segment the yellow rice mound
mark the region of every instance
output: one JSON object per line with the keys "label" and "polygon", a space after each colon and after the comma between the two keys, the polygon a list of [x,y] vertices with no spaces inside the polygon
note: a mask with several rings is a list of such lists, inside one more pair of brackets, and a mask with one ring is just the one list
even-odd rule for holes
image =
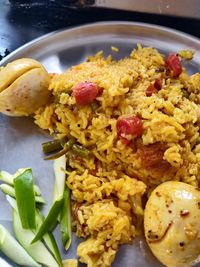
{"label": "yellow rice mound", "polygon": [[[114,62],[111,57],[104,58],[101,52],[87,61],[72,67],[62,74],[53,75],[49,88],[54,96],[54,100],[48,105],[39,109],[35,115],[35,122],[43,129],[47,130],[53,135],[59,138],[66,137],[74,137],[78,143],[82,145],[90,151],[92,156],[86,158],[75,155],[70,150],[67,154],[68,164],[74,170],[68,173],[67,184],[72,191],[74,223],[78,236],[88,238],[78,246],[77,252],[81,262],[85,263],[90,267],[104,267],[111,266],[117,252],[119,245],[130,243],[141,231],[142,227],[143,207],[142,202],[158,184],[168,180],[176,180],[185,182],[198,187],[200,180],[200,138],[199,134],[200,118],[200,73],[189,76],[184,68],[179,78],[172,78],[166,70],[164,56],[155,49],[148,47],[143,48],[139,45],[131,52],[130,57]],[[142,136],[128,145],[124,144],[118,137],[116,127],[117,118],[131,115],[139,115],[143,123],[144,129]],[[91,104],[81,106],[77,105],[71,89],[77,84],[86,81],[93,82],[104,89],[102,95],[97,97],[98,107],[94,110]],[[146,97],[146,88],[157,79],[162,79],[162,88],[157,93]],[[148,156],[155,152],[156,156],[161,156],[161,164],[156,168],[148,167]]]}

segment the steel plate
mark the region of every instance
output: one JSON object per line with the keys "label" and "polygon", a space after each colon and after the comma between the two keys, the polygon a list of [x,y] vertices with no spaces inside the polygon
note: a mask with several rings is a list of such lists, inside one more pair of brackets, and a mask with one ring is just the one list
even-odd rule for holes
{"label": "steel plate", "polygon": [[[198,39],[186,34],[163,27],[148,24],[123,22],[105,22],[103,23],[97,23],[51,33],[35,40],[23,46],[5,58],[0,64],[4,65],[15,59],[23,57],[31,57],[36,59],[43,63],[49,72],[61,72],[71,66],[79,63],[85,60],[87,56],[95,53],[100,50],[104,51],[106,55],[111,53],[116,60],[128,55],[138,42],[145,46],[152,46],[157,48],[164,54],[170,52],[189,48],[196,51],[195,57],[187,66],[190,73],[196,72],[200,72],[200,42]],[[1,154],[0,169],[12,172],[22,167],[32,167],[35,179],[41,188],[43,195],[48,203],[44,209],[44,213],[46,213],[51,203],[52,188],[54,180],[52,162],[45,162],[42,158],[41,147],[41,143],[48,139],[48,136],[37,127],[30,118],[13,118],[0,115],[0,148]],[[158,267],[162,265],[151,255],[143,239],[137,239],[133,245],[122,246],[112,267],[119,267],[123,266],[130,267],[142,267],[146,266],[153,267]],[[5,197],[0,191],[0,222],[12,231],[11,216],[11,210],[5,199]],[[79,241],[74,235],[71,249],[67,253],[62,249],[58,229],[55,234],[58,241],[63,258],[72,258],[76,257],[76,247]],[[111,46],[116,46],[120,49],[118,54],[111,51]],[[16,266],[2,255],[0,256],[13,266]],[[3,262],[0,257],[0,263],[1,267],[6,266]]]}

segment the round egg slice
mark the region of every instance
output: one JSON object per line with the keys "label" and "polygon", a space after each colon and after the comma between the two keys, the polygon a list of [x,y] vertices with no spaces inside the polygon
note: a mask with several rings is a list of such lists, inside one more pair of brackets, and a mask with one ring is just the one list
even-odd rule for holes
{"label": "round egg slice", "polygon": [[161,184],[153,191],[146,205],[144,213],[144,227],[146,240],[151,250],[158,260],[168,267],[187,267],[195,265],[196,263],[200,261],[200,191],[194,187],[182,182],[170,181]]}

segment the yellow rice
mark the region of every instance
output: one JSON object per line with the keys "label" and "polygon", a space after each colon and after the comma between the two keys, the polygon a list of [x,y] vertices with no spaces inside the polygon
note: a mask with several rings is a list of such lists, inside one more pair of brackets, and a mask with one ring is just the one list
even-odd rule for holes
{"label": "yellow rice", "polygon": [[[129,58],[125,58],[119,61],[113,61],[111,57],[104,58],[101,51],[95,57],[89,57],[88,61],[72,67],[62,74],[54,76],[49,87],[55,97],[52,103],[38,110],[35,115],[35,122],[43,129],[47,130],[59,138],[72,136],[76,138],[77,142],[92,151],[93,157],[79,159],[68,153],[69,166],[75,169],[68,174],[67,184],[72,191],[72,195],[75,201],[73,208],[75,212],[75,224],[77,235],[88,239],[78,246],[77,252],[81,262],[85,263],[90,267],[103,267],[111,266],[117,252],[119,245],[129,243],[141,232],[143,214],[142,197],[145,193],[147,197],[155,186],[167,180],[179,180],[198,187],[200,180],[200,138],[199,134],[200,118],[200,73],[189,76],[184,68],[178,79],[170,78],[163,69],[165,65],[164,56],[155,49],[148,47],[143,48],[139,45],[131,53]],[[159,143],[166,147],[162,159],[170,165],[169,171],[162,172],[144,167],[138,150],[124,144],[117,138],[116,123],[118,116],[139,115],[142,119],[144,127],[144,132],[140,141],[143,146]],[[94,112],[91,105],[77,106],[71,91],[72,87],[78,83],[86,81],[93,82],[104,89],[103,94],[97,98],[100,107]],[[150,83],[162,77],[162,89],[148,98],[145,92]],[[97,160],[100,164],[94,174]],[[191,55],[186,52],[187,58]],[[182,57],[186,53],[181,52]]]}

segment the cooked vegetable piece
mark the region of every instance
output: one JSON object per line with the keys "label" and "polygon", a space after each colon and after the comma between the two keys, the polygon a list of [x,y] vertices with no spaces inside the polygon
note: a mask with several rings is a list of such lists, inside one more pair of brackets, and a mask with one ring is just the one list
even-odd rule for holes
{"label": "cooked vegetable piece", "polygon": [[32,170],[30,169],[25,169],[25,171],[15,178],[14,177],[14,182],[15,194],[18,208],[21,221],[23,228],[28,229],[32,229],[36,228],[35,213],[35,198],[33,186],[33,179]]}
{"label": "cooked vegetable piece", "polygon": [[159,91],[162,87],[162,80],[160,79],[156,79],[154,83],[154,87],[157,88],[155,89]]}
{"label": "cooked vegetable piece", "polygon": [[[10,185],[6,184],[1,184],[0,186],[0,190],[1,189],[3,193],[8,194],[10,196],[15,198],[16,197],[14,188]],[[43,197],[41,196],[35,196],[35,199],[36,203],[43,204],[45,204],[45,201]]]}
{"label": "cooked vegetable piece", "polygon": [[152,96],[152,94],[157,93],[157,90],[153,84],[151,84],[147,87],[146,92],[146,96],[149,96],[147,97]]}
{"label": "cooked vegetable piece", "polygon": [[13,224],[14,230],[16,237],[21,244],[31,256],[34,259],[38,262],[45,266],[50,267],[60,267],[59,265],[51,254],[45,246],[40,240],[33,244],[31,244],[31,242],[35,236],[35,234],[29,229],[23,229],[18,212],[13,208]]}
{"label": "cooked vegetable piece", "polygon": [[156,93],[161,89],[162,85],[162,80],[160,79],[156,79],[152,85],[152,83],[147,87],[146,92],[146,96],[150,96],[155,93]]}
{"label": "cooked vegetable piece", "polygon": [[42,146],[43,151],[45,154],[59,150],[61,150],[63,147],[61,141],[62,140],[56,139],[58,140],[54,140],[43,143]]}
{"label": "cooked vegetable piece", "polygon": [[180,60],[178,56],[174,53],[170,54],[166,59],[166,67],[171,71],[174,78],[178,78],[182,71],[182,68]]}
{"label": "cooked vegetable piece", "polygon": [[67,251],[70,246],[71,242],[71,213],[70,196],[70,191],[68,187],[67,186],[64,192],[64,203],[61,212],[61,219],[60,223],[61,235],[63,245]]}
{"label": "cooked vegetable piece", "polygon": [[96,84],[91,82],[83,82],[78,84],[72,88],[73,92],[73,97],[74,95],[77,104],[80,105],[85,105],[93,102],[97,96],[98,94],[98,88]]}
{"label": "cooked vegetable piece", "polygon": [[131,140],[132,138],[139,137],[142,135],[143,131],[143,124],[141,120],[138,116],[130,116],[132,117],[122,118],[118,119],[117,122],[116,126],[117,130],[118,136],[124,138],[128,140]]}
{"label": "cooked vegetable piece", "polygon": [[63,146],[63,149],[52,155],[48,156],[45,158],[43,159],[47,160],[51,160],[59,158],[67,153],[75,142],[74,138],[69,139]]}
{"label": "cooked vegetable piece", "polygon": [[14,262],[22,266],[24,266],[29,267],[27,266],[34,267],[41,267],[41,265],[36,262],[26,251],[15,239],[7,230],[3,225],[0,225],[0,250],[9,258]]}
{"label": "cooked vegetable piece", "polygon": [[90,151],[81,145],[77,144],[74,144],[72,147],[72,151],[79,156],[82,157],[88,158],[91,153],[90,152]]}

